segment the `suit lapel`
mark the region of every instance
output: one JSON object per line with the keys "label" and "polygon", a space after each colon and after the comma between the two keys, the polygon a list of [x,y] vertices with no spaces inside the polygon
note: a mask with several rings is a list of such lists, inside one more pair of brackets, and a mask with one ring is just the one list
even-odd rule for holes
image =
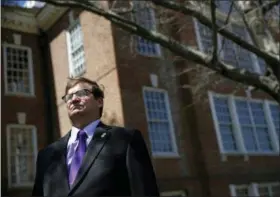
{"label": "suit lapel", "polygon": [[43,188],[44,190],[44,194],[47,196],[51,195],[50,196],[54,195],[53,191],[55,187],[56,188],[59,187],[60,194],[63,195],[63,194],[67,195],[68,191],[69,191],[68,176],[66,160],[67,148],[67,143],[70,136],[70,131],[67,135],[62,138],[61,139],[54,147],[54,152],[52,153],[51,160],[52,162],[48,169],[46,174],[44,178],[44,184]]}
{"label": "suit lapel", "polygon": [[70,190],[68,195],[71,195],[75,189],[80,183],[86,174],[86,173],[92,165],[99,154],[102,150],[104,146],[108,140],[110,136],[110,131],[111,127],[107,126],[102,123],[100,123],[96,129],[95,131],[92,139],[88,146],[87,150],[80,168],[78,172],[75,180]]}

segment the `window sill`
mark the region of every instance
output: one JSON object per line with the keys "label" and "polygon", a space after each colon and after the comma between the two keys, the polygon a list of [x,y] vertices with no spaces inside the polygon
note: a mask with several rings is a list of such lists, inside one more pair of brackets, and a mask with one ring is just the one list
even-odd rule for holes
{"label": "window sill", "polygon": [[137,55],[142,57],[149,58],[159,59],[163,59],[163,57],[161,53],[152,55],[153,54],[147,54],[137,51],[136,50]]}
{"label": "window sill", "polygon": [[157,159],[174,159],[172,158],[176,159],[180,158],[180,155],[177,153],[154,153],[153,155],[152,153],[152,158]]}
{"label": "window sill", "polygon": [[225,162],[226,161],[227,161],[228,156],[242,156],[244,157],[244,161],[248,161],[249,159],[249,157],[253,157],[268,156],[279,156],[280,153],[276,151],[274,152],[257,152],[253,153],[247,152],[231,153],[222,153],[220,154],[221,158],[221,161]]}
{"label": "window sill", "polygon": [[20,97],[35,98],[36,98],[36,95],[32,94],[17,93],[5,93],[4,96],[9,96]]}
{"label": "window sill", "polygon": [[250,156],[270,156],[279,155],[280,153],[280,152],[276,151],[272,152],[224,152],[220,153],[223,155],[230,156],[245,156],[243,155]]}

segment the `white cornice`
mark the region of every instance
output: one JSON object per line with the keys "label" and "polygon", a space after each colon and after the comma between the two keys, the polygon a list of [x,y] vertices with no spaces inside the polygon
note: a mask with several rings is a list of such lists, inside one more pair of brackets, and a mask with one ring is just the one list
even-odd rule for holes
{"label": "white cornice", "polygon": [[34,14],[26,12],[14,10],[8,10],[2,9],[1,18],[1,27],[3,28],[12,29],[18,31],[29,33],[33,33],[37,34],[38,32],[38,28],[37,21],[34,15]]}
{"label": "white cornice", "polygon": [[48,5],[48,3],[40,12],[36,17],[38,22],[39,27],[43,29],[44,31],[50,28],[62,15],[66,12],[68,8],[63,7],[56,7],[52,5]]}
{"label": "white cornice", "polygon": [[49,29],[67,10],[68,8],[55,7],[55,6],[50,5],[46,5],[40,11],[36,17],[35,13],[26,12],[22,10],[18,10],[17,8],[12,9],[10,8],[7,9],[4,7],[1,8],[2,13],[1,14],[1,27],[4,28],[11,29],[22,32],[37,34],[39,33],[39,28],[43,29],[45,31]]}

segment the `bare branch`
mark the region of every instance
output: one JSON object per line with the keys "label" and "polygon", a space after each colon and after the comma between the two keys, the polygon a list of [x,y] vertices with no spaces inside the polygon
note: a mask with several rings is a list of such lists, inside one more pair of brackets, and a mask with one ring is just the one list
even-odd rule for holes
{"label": "bare branch", "polygon": [[74,6],[89,11],[105,18],[112,22],[114,24],[129,32],[143,37],[144,38],[158,43],[176,54],[181,56],[187,59],[207,67],[228,78],[244,84],[254,86],[259,88],[267,92],[275,98],[278,98],[279,92],[279,83],[276,81],[272,81],[269,77],[265,76],[260,76],[244,69],[240,69],[222,62],[217,62],[216,66],[213,66],[210,62],[210,57],[207,55],[193,48],[183,44],[154,30],[148,30],[140,26],[135,23],[120,16],[110,10],[105,10],[97,6],[93,1],[86,3],[71,1],[63,1],[47,0],[45,1],[55,5],[62,6]]}
{"label": "bare branch", "polygon": [[[231,40],[243,48],[270,62],[269,66],[276,67],[276,66],[279,62],[280,57],[270,54],[269,54],[260,49],[253,45],[245,41],[238,36],[231,32],[226,29],[219,28],[221,27],[217,25],[218,31],[220,34]],[[176,1],[160,0],[152,0],[155,4],[166,8],[167,9],[171,9],[178,12],[182,13],[186,15],[195,17],[201,23],[207,26],[212,29],[212,23],[210,19],[203,13],[202,13],[194,6],[188,6],[184,4],[177,3]],[[274,71],[278,69],[274,68]]]}
{"label": "bare branch", "polygon": [[216,22],[216,13],[215,15],[216,10],[216,6],[214,0],[211,0],[211,10],[212,26],[212,31],[213,29],[212,37],[214,48],[213,47],[212,60],[212,64],[215,64],[218,59],[217,51],[218,49],[218,38]]}

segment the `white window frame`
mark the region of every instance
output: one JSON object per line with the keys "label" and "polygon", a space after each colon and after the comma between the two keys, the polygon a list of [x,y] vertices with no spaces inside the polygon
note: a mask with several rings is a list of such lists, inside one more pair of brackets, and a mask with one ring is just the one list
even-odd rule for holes
{"label": "white window frame", "polygon": [[[69,76],[71,77],[75,77],[82,76],[86,71],[86,58],[84,54],[84,70],[80,73],[76,74],[74,71],[73,64],[72,51],[71,47],[70,30],[77,25],[80,24],[81,28],[82,28],[81,24],[79,19],[77,19],[71,23],[66,32],[66,36],[67,50],[68,56],[69,72]],[[83,43],[83,48],[85,49],[84,46],[83,31],[81,30],[82,41]],[[85,50],[84,51],[85,54]]]}
{"label": "white window frame", "polygon": [[[196,36],[196,40],[198,48],[201,51],[205,51],[202,40],[199,30],[199,21],[195,18],[193,18],[193,22]],[[258,59],[256,55],[248,51],[250,54],[250,55],[253,65],[252,64],[253,71],[257,73],[262,74],[261,70],[261,66],[259,63]],[[218,37],[217,43],[218,41],[218,49],[220,52],[220,48],[222,47],[222,40],[228,38],[223,38],[219,33],[217,39]],[[245,36],[246,40],[251,40],[248,32],[246,30],[246,34]],[[224,50],[221,50],[220,55],[220,56],[223,60],[224,56]],[[228,25],[230,31],[231,30],[232,32],[232,25]],[[237,50],[235,46],[234,45],[234,49],[232,49],[236,52]],[[230,41],[232,44],[236,44],[234,42]],[[238,66],[236,65],[231,65],[234,66]],[[235,24],[235,25],[239,26],[236,24]]]}
{"label": "white window frame", "polygon": [[[139,43],[137,42],[139,42],[136,35],[136,37],[135,37],[136,47],[135,45],[137,53],[143,56],[152,57],[158,57],[158,58],[162,57],[162,53],[161,46],[157,43],[148,40],[146,41],[150,42],[150,44],[154,45],[156,53],[152,54],[153,53],[143,53],[143,52],[138,50],[138,47],[137,47]],[[153,8],[149,7],[148,10],[150,12],[152,20],[151,22],[154,30],[156,31],[157,27],[156,23],[155,10]],[[137,19],[138,15],[136,14],[134,14],[134,18],[137,23]],[[141,3],[139,2],[143,3],[140,1],[138,2],[137,0],[133,0],[135,4],[136,3]],[[141,24],[139,25],[143,26],[145,29],[145,25]]]}
{"label": "white window frame", "polygon": [[[270,183],[259,183],[258,186],[258,190],[260,186],[261,187],[268,187],[269,196],[271,196],[273,195],[272,188],[270,187],[275,186],[280,186],[280,182],[272,182]],[[274,197],[275,197],[277,196],[272,196]]]}
{"label": "white window frame", "polygon": [[280,184],[280,182],[271,182],[269,183],[252,183],[245,185],[247,184],[240,185],[230,184],[229,186],[230,196],[233,197],[238,197],[236,193],[236,190],[239,189],[247,188],[249,193],[248,194],[249,197],[251,196],[258,197],[260,196],[259,189],[259,187],[269,187],[269,195],[273,194],[272,193],[271,188],[273,186],[279,186]]}
{"label": "white window frame", "polygon": [[[35,95],[34,88],[33,63],[33,58],[32,51],[30,47],[4,43],[3,45],[2,43],[3,49],[3,57],[4,71],[5,89],[5,95],[9,96],[21,96],[34,97]],[[7,57],[6,48],[9,47],[18,49],[27,50],[28,56],[28,65],[29,79],[29,83],[30,93],[16,92],[11,92],[8,90],[7,71]]]}
{"label": "white window frame", "polygon": [[[146,108],[146,104],[145,106],[146,100],[145,95],[145,91],[150,91],[161,92],[165,94],[165,100],[167,111],[168,120],[170,128],[169,126],[169,128],[171,139],[170,139],[172,144],[173,152],[155,152],[151,151],[153,157],[179,157],[175,134],[172,116],[171,115],[171,110],[170,105],[168,92],[166,90],[162,89],[144,86],[143,85],[142,92],[143,98],[145,111],[146,119],[148,125],[149,121],[148,111]],[[149,129],[150,128],[147,128],[148,132],[150,132]],[[150,142],[151,144],[151,140],[150,138]]]}
{"label": "white window frame", "polygon": [[[10,139],[10,130],[13,128],[23,128],[32,129],[32,133],[34,152],[34,166],[36,166],[36,160],[38,151],[37,142],[37,130],[36,126],[32,125],[27,125],[13,124],[9,124],[6,126],[7,148],[7,164],[8,170],[8,188],[28,187],[32,187],[34,183],[34,181],[24,184],[18,183],[20,184],[14,184],[12,183],[11,170],[10,165],[11,167],[11,151],[10,146],[11,148]],[[34,168],[34,174],[35,172],[36,168],[35,170]],[[19,175],[18,172],[17,174]]]}
{"label": "white window frame", "polygon": [[174,191],[168,191],[162,192],[161,191],[160,196],[164,196],[168,197],[169,195],[169,197],[176,196],[187,197],[186,192],[182,190],[176,190]]}
{"label": "white window frame", "polygon": [[250,193],[250,186],[245,184],[241,185],[237,185],[231,184],[229,186],[230,196],[233,197],[238,197],[237,195],[237,191],[235,190],[242,189],[248,189],[248,193]]}
{"label": "white window frame", "polygon": [[[266,100],[256,99],[250,99],[243,97],[239,97],[230,95],[226,95],[212,92],[213,91],[208,91],[208,95],[210,106],[212,116],[215,130],[218,144],[220,152],[223,155],[259,155],[270,156],[279,155],[279,144],[275,129],[272,124],[272,122],[271,115],[269,115],[270,111],[267,111],[267,104],[265,103],[277,103],[275,102]],[[246,150],[242,135],[242,133],[240,129],[241,128],[238,119],[238,114],[237,114],[234,101],[238,99],[241,100],[250,101],[248,102],[252,101],[261,102],[264,106],[264,111],[266,118],[268,126],[268,130],[271,141],[273,149],[273,151],[271,152],[264,152],[260,151],[254,152],[249,152]],[[233,152],[224,150],[223,145],[223,143],[220,130],[219,129],[219,124],[216,113],[214,101],[214,97],[227,98],[228,98],[228,104],[230,111],[231,117],[233,120],[233,129],[235,137],[238,150]]]}

